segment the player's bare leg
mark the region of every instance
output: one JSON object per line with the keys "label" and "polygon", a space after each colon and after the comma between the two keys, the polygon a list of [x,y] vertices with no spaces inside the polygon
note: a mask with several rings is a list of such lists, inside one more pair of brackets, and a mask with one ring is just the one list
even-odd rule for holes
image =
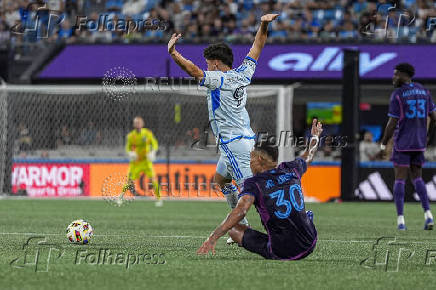
{"label": "player's bare leg", "polygon": [[152,180],[153,188],[155,196],[157,200],[155,204],[156,207],[161,207],[163,206],[163,202],[161,198],[160,191],[160,189],[158,181],[155,175],[151,178]]}
{"label": "player's bare leg", "polygon": [[425,221],[424,230],[432,230],[434,226],[433,216],[430,210],[429,200],[428,198],[426,186],[422,178],[422,167],[419,165],[411,165],[410,169],[412,181],[414,185],[416,191],[420,199],[422,207],[424,211],[424,217]]}
{"label": "player's bare leg", "polygon": [[138,194],[135,189],[134,181],[129,178],[127,183],[123,186],[122,191],[116,200],[116,203],[119,207],[127,201],[124,199],[124,196],[127,190],[129,190],[133,195],[137,196]]}
{"label": "player's bare leg", "polygon": [[249,227],[247,225],[243,225],[239,224],[235,226],[234,226],[228,233],[232,239],[235,243],[238,243],[238,245],[242,245],[242,242],[243,236],[245,232]]}
{"label": "player's bare leg", "polygon": [[[219,185],[221,190],[223,194],[226,198],[228,204],[231,209],[235,208],[238,202],[238,190],[236,186],[232,184],[232,180],[224,177],[218,173],[216,173],[215,176],[215,182]],[[248,222],[246,218],[244,216],[244,218],[240,223],[240,224],[248,226]],[[227,244],[231,244],[235,243],[235,242],[231,237],[227,239]]]}
{"label": "player's bare leg", "polygon": [[406,230],[404,215],[404,206],[405,186],[405,182],[407,178],[408,171],[408,167],[395,166],[394,169],[395,174],[394,193],[394,199],[396,207],[397,213],[397,226],[398,230]]}

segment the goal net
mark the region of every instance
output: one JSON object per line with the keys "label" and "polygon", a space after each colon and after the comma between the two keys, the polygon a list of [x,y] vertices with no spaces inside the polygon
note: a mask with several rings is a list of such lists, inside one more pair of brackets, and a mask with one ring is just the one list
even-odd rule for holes
{"label": "goal net", "polygon": [[[170,182],[170,171],[181,163],[186,165],[182,171],[187,175],[202,168],[190,169],[197,164],[214,166],[219,156],[213,135],[209,127],[206,93],[205,89],[197,86],[174,86],[160,87],[135,84],[129,87],[123,86],[108,88],[104,86],[66,85],[45,86],[33,85],[2,85],[0,93],[0,188],[3,193],[33,196],[49,196],[100,195],[101,182],[109,173],[108,168],[112,166],[115,171],[126,172],[128,161],[125,149],[125,137],[132,128],[132,121],[135,116],[141,116],[145,122],[145,127],[151,129],[160,144],[156,163],[160,183]],[[247,88],[248,98],[246,107],[251,119],[251,126],[256,133],[263,132],[273,135],[284,130],[291,131],[292,91],[282,86],[253,86]],[[196,179],[191,176],[196,188],[201,187],[200,183],[207,183],[209,187],[213,181],[210,177]],[[292,148],[286,148],[286,154],[292,154]],[[169,191],[164,195],[175,195]],[[181,173],[180,180],[186,178]]]}

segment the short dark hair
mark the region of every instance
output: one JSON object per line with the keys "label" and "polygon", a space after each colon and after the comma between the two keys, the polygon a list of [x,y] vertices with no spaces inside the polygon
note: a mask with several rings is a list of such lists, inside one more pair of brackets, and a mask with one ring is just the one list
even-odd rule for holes
{"label": "short dark hair", "polygon": [[254,150],[263,152],[264,153],[272,159],[272,161],[277,162],[278,160],[278,146],[276,145],[271,144],[268,142],[260,142],[256,144]]}
{"label": "short dark hair", "polygon": [[204,49],[204,58],[208,60],[220,60],[226,65],[230,67],[232,67],[233,61],[233,54],[232,50],[227,44],[223,43],[217,43],[211,45]]}
{"label": "short dark hair", "polygon": [[395,66],[395,70],[405,73],[411,78],[413,77],[415,73],[415,69],[414,68],[411,64],[407,63],[401,63]]}

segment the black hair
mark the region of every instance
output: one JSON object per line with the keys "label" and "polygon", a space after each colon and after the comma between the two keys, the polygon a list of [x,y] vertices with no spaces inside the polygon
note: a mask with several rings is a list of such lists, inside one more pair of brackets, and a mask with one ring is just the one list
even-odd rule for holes
{"label": "black hair", "polygon": [[411,78],[413,77],[415,73],[415,69],[414,68],[411,64],[407,63],[401,63],[395,66],[395,70],[405,73]]}
{"label": "black hair", "polygon": [[268,142],[258,142],[260,143],[256,144],[254,149],[257,151],[260,151],[266,154],[273,160],[271,161],[277,162],[278,160],[278,146],[276,145],[271,144]]}
{"label": "black hair", "polygon": [[203,54],[205,59],[210,60],[220,60],[226,65],[230,67],[232,67],[233,61],[233,54],[232,50],[227,44],[223,43],[216,43],[218,44],[213,44],[204,49],[204,53]]}

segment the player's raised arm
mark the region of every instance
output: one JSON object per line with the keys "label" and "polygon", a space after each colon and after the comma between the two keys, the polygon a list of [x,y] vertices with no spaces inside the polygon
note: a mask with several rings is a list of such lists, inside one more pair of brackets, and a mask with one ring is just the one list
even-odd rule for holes
{"label": "player's raised arm", "polygon": [[207,254],[210,250],[215,255],[215,246],[218,239],[225,234],[242,220],[251,206],[254,202],[255,198],[251,195],[243,195],[239,200],[237,205],[230,213],[226,218],[215,230],[197,251],[197,254]]}
{"label": "player's raised arm", "polygon": [[305,158],[306,163],[311,163],[313,159],[315,153],[318,147],[319,142],[319,138],[323,130],[322,127],[322,123],[317,120],[318,119],[313,119],[312,127],[311,129],[311,133],[312,137],[310,139],[309,144],[305,151],[301,156],[304,160]]}
{"label": "player's raised arm", "polygon": [[278,17],[278,14],[266,14],[261,17],[261,23],[257,32],[255,38],[254,42],[248,54],[249,57],[252,58],[257,61],[259,58],[261,52],[266,42],[267,36],[267,32],[269,23],[274,20]]}
{"label": "player's raised arm", "polygon": [[183,57],[180,53],[176,51],[175,46],[176,41],[181,37],[181,34],[176,34],[174,33],[171,38],[168,44],[168,52],[176,63],[177,64],[186,72],[191,76],[195,78],[198,82],[202,79],[204,75],[202,70],[191,61]]}

